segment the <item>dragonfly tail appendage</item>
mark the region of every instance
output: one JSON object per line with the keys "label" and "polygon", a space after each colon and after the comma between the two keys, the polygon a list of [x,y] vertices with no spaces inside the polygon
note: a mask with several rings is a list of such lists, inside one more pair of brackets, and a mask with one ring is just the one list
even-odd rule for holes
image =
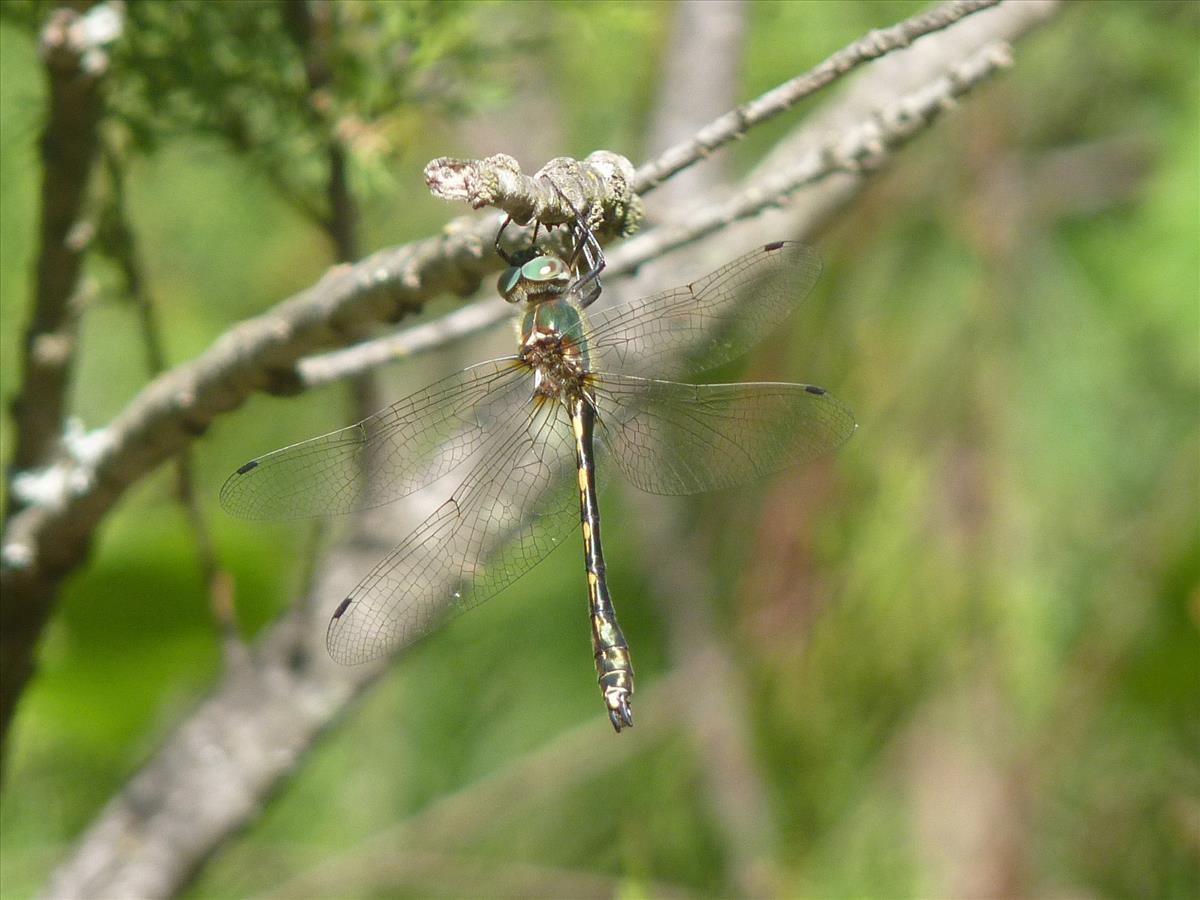
{"label": "dragonfly tail appendage", "polygon": [[[602,645],[602,639],[597,636],[599,622],[593,616],[593,642],[600,689],[614,729],[619,733],[623,726],[634,726],[631,705],[633,690],[633,672],[630,654],[621,637],[619,628],[615,628],[620,644]],[[615,618],[612,623],[615,627]]]}

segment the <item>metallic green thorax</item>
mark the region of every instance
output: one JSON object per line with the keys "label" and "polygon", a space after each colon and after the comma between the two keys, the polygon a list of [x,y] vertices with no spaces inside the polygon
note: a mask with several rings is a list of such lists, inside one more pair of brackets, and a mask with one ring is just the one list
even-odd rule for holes
{"label": "metallic green thorax", "polygon": [[565,352],[577,357],[584,373],[588,368],[588,358],[583,315],[580,310],[566,300],[550,300],[529,306],[522,318],[520,329],[520,341],[523,349],[538,339],[560,338]]}

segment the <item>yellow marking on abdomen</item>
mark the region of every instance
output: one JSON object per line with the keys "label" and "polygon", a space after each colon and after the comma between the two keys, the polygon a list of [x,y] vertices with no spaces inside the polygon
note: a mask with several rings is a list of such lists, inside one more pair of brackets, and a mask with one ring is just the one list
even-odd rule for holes
{"label": "yellow marking on abdomen", "polygon": [[582,528],[584,541],[590,544],[592,538],[591,525],[586,521],[582,521]]}
{"label": "yellow marking on abdomen", "polygon": [[577,474],[580,491],[583,492],[587,490],[587,473],[585,469],[581,467],[578,470]]}

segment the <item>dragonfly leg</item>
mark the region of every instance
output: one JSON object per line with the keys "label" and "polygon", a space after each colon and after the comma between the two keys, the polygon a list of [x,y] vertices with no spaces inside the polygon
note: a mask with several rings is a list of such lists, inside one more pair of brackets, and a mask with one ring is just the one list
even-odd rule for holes
{"label": "dragonfly leg", "polygon": [[504,250],[501,243],[501,239],[504,232],[512,221],[512,216],[506,216],[494,240],[494,248],[497,254],[510,266],[520,266],[520,260],[516,257],[511,255]]}
{"label": "dragonfly leg", "polygon": [[629,649],[618,623],[607,583],[600,533],[600,519],[596,495],[593,447],[594,409],[587,398],[581,395],[570,400],[570,416],[575,442],[578,467],[578,482],[590,611],[591,635],[599,686],[613,727],[618,732],[625,726],[633,726],[631,703],[633,691],[633,670]]}
{"label": "dragonfly leg", "polygon": [[580,274],[575,286],[579,296],[579,305],[585,309],[599,297],[602,289],[599,277],[606,265],[602,248],[589,226],[586,219],[570,199],[558,186],[551,182],[555,190],[572,211],[575,221],[571,229],[575,247],[568,263],[569,267],[578,271],[579,257],[582,253],[588,269]]}
{"label": "dragonfly leg", "polygon": [[530,247],[513,255],[504,250],[501,242],[503,233],[512,222],[512,216],[507,215],[494,240],[494,250],[509,266],[518,267],[533,258],[536,254],[535,246],[541,224],[535,221]]}

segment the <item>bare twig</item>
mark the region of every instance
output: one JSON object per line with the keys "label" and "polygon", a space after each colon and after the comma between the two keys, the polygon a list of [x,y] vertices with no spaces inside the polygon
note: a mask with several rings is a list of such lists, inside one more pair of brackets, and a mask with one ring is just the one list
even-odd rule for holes
{"label": "bare twig", "polygon": [[[84,13],[64,6],[53,11],[41,34],[40,49],[49,79],[48,115],[40,141],[43,176],[40,198],[41,219],[32,315],[24,337],[20,391],[11,405],[16,434],[10,475],[48,463],[57,451],[66,411],[67,391],[75,355],[77,314],[71,301],[78,289],[83,256],[95,227],[83,220],[83,209],[98,150],[98,126],[103,108],[102,85],[108,62],[104,47],[119,35],[122,25],[119,7],[104,3]],[[5,756],[6,734],[22,688],[32,671],[33,648],[49,613],[49,603],[28,603],[6,590],[0,593],[0,766]],[[5,526],[24,504],[10,485],[4,515]]]}
{"label": "bare twig", "polygon": [[959,98],[1013,63],[1008,43],[999,40],[980,49],[920,89],[877,110],[792,163],[751,182],[728,200],[692,214],[684,223],[665,226],[637,235],[611,253],[607,270],[615,274],[637,268],[642,263],[707,236],[739,220],[754,218],[767,209],[783,206],[801,190],[840,172],[860,178],[881,167],[896,150],[924,131]]}
{"label": "bare twig", "polygon": [[40,200],[41,221],[35,284],[34,312],[25,337],[21,393],[12,406],[18,431],[13,465],[18,470],[44,463],[55,451],[64,416],[67,383],[73,358],[75,320],[69,302],[77,286],[84,253],[95,227],[82,221],[86,190],[93,171],[98,149],[98,125],[102,109],[101,87],[108,62],[85,22],[85,16],[72,9],[60,8],[53,12],[41,35],[40,50],[49,78],[48,118],[40,140],[43,177]]}
{"label": "bare twig", "polygon": [[690,137],[634,171],[625,158],[602,151],[581,162],[565,158],[553,160],[532,177],[521,175],[517,161],[504,153],[482,160],[434,159],[426,168],[426,182],[436,197],[469,202],[475,209],[491,205],[508,213],[520,225],[536,220],[546,226],[570,221],[574,213],[549,185],[570,186],[570,200],[580,209],[603,209],[603,222],[616,224],[617,233],[633,233],[641,209],[629,205],[671,176],[740,137],[750,129],[792,108],[795,104],[855,70],[863,64],[911,44],[916,38],[947,28],[964,17],[997,4],[1000,0],[953,0],[888,28],[874,31],[829,57],[814,69],[713,120]]}
{"label": "bare twig", "polygon": [[359,257],[357,226],[359,210],[349,189],[346,152],[334,126],[325,111],[329,101],[321,99],[331,86],[333,74],[328,58],[333,21],[331,8],[327,0],[306,0],[283,4],[282,11],[285,24],[303,59],[308,93],[305,111],[317,129],[327,135],[325,151],[328,171],[326,186],[327,209],[324,215],[315,215],[311,219],[326,232],[334,246],[337,262],[348,262]]}
{"label": "bare twig", "polygon": [[718,148],[745,135],[746,131],[786,111],[802,100],[866,63],[893,51],[908,46],[919,37],[948,27],[968,15],[997,4],[1000,0],[954,0],[888,28],[874,31],[837,52],[813,69],[718,118],[702,128],[691,138],[672,147],[655,159],[639,167],[633,180],[634,191],[644,194],[675,173],[705,158]]}
{"label": "bare twig", "polygon": [[512,306],[495,297],[461,307],[435,320],[343,349],[307,357],[298,363],[299,378],[305,387],[312,388],[354,376],[359,372],[450,345],[468,336],[484,332],[512,316]]}

